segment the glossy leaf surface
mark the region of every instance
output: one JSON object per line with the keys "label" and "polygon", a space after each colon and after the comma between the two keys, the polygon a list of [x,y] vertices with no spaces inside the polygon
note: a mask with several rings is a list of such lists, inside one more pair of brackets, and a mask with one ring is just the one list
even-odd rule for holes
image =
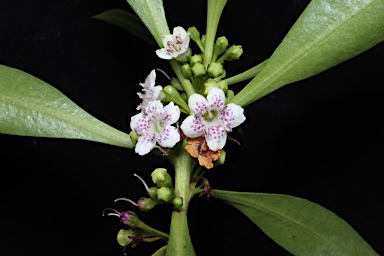
{"label": "glossy leaf surface", "polygon": [[376,45],[384,40],[384,1],[380,0],[312,0],[273,53],[265,66],[255,78],[238,94],[230,102],[243,106],[249,105],[253,102],[283,86],[315,75],[334,66],[358,55]]}
{"label": "glossy leaf surface", "polygon": [[152,45],[156,45],[151,35],[146,28],[138,18],[129,12],[124,10],[118,9],[112,9],[103,12],[99,14],[93,16],[92,18],[104,21],[114,25],[123,29],[136,36],[142,40]]}
{"label": "glossy leaf surface", "polygon": [[129,135],[122,132],[106,124],[95,118],[86,112],[55,88],[43,81],[23,71],[2,65],[0,65],[0,133],[23,136],[45,137],[88,140],[123,147],[130,148],[134,147]]}
{"label": "glossy leaf surface", "polygon": [[340,255],[361,256],[378,255],[371,247],[349,224],[332,212],[317,204],[304,199],[287,195],[244,192],[235,192],[219,190],[215,190],[217,198],[231,205],[241,211],[265,233],[278,244],[294,255],[301,255],[306,256],[331,255],[336,256]]}
{"label": "glossy leaf surface", "polygon": [[148,29],[156,41],[159,46],[162,47],[162,39],[163,35],[170,34],[170,33],[166,19],[164,10],[163,1],[161,0],[127,0],[127,1],[138,16]]}

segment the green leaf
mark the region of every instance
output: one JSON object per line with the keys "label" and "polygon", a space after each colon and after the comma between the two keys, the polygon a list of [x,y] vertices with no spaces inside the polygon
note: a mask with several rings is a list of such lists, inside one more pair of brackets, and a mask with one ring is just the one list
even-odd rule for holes
{"label": "green leaf", "polygon": [[23,71],[2,65],[0,65],[0,133],[23,136],[45,137],[88,140],[123,147],[130,148],[134,147],[129,135],[115,129],[93,117],[83,110],[55,88],[41,80]]}
{"label": "green leaf", "polygon": [[156,41],[159,46],[163,47],[162,40],[163,35],[170,34],[170,33],[166,19],[164,10],[163,1],[161,0],[126,0],[148,29]]}
{"label": "green leaf", "polygon": [[347,223],[335,214],[323,207],[317,204],[304,199],[286,195],[244,192],[235,192],[219,190],[215,190],[217,198],[233,206],[242,212],[264,232],[278,244],[294,255],[312,256],[326,255],[339,256],[337,255],[361,256],[378,255],[364,239]]}
{"label": "green leaf", "polygon": [[166,254],[167,245],[164,246],[160,248],[153,254],[151,255],[154,256],[165,256]]}
{"label": "green leaf", "polygon": [[255,78],[234,97],[231,102],[243,106],[247,105],[285,85],[313,76],[336,65],[356,56],[376,45],[384,40],[384,0],[312,0],[271,56],[266,65]]}
{"label": "green leaf", "polygon": [[146,28],[138,18],[129,12],[124,10],[118,9],[112,9],[103,12],[99,14],[92,16],[92,18],[104,21],[114,25],[123,29],[127,31],[136,36],[142,40],[152,45],[156,45],[151,35]]}

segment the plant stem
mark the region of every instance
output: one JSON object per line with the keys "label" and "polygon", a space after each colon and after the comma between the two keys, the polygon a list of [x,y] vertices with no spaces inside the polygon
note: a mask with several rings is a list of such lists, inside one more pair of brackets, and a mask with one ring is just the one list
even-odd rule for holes
{"label": "plant stem", "polygon": [[213,54],[213,48],[218,25],[222,12],[227,1],[228,0],[208,0],[207,3],[207,17],[206,36],[205,47],[203,63],[206,67],[211,62]]}
{"label": "plant stem", "polygon": [[250,79],[256,76],[264,67],[267,62],[268,59],[261,63],[239,74],[231,77],[229,78],[224,79],[224,81],[226,81],[228,85],[230,85],[241,82],[245,80]]}
{"label": "plant stem", "polygon": [[171,220],[170,235],[169,242],[166,253],[166,256],[193,256],[195,254],[189,233],[187,217],[188,206],[191,198],[190,176],[195,163],[192,158],[185,149],[186,142],[184,141],[175,155],[170,156],[170,160],[175,169],[175,191],[177,195],[183,198],[183,206],[173,210]]}

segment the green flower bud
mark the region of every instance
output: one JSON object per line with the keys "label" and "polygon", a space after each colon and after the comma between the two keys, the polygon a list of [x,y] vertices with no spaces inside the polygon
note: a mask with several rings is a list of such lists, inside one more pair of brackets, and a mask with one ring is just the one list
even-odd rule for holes
{"label": "green flower bud", "polygon": [[226,103],[228,103],[235,95],[234,96],[234,91],[232,90],[228,90],[226,93]]}
{"label": "green flower bud", "polygon": [[190,65],[193,66],[197,63],[202,63],[203,59],[201,54],[196,54],[192,56],[191,55],[190,61]]}
{"label": "green flower bud", "polygon": [[154,208],[158,203],[158,201],[150,198],[141,197],[143,198],[140,198],[137,204],[137,207],[142,211],[147,212]]}
{"label": "green flower bud", "polygon": [[228,46],[228,41],[226,37],[224,36],[217,38],[214,46],[213,53],[212,61],[215,61],[219,55],[220,56],[223,52],[224,53]]}
{"label": "green flower bud", "polygon": [[174,102],[176,104],[180,106],[180,110],[185,113],[189,113],[189,107],[185,100],[183,100],[183,99],[176,88],[174,86],[170,85],[166,86],[165,86],[163,90],[161,92],[164,96],[161,100],[161,101],[166,103],[170,102]]}
{"label": "green flower bud", "polygon": [[181,72],[183,75],[185,77],[189,79],[192,77],[192,71],[190,65],[188,63],[184,63],[186,64],[183,64],[181,68]]}
{"label": "green flower bud", "polygon": [[212,79],[208,79],[204,84],[204,95],[206,96],[209,92],[211,88],[215,87],[220,88],[220,87],[216,81]]}
{"label": "green flower bud", "polygon": [[181,83],[178,78],[174,77],[172,77],[170,81],[171,85],[173,85],[176,89],[180,91],[184,91],[184,89]]}
{"label": "green flower bud", "polygon": [[160,187],[167,187],[171,188],[173,187],[172,183],[172,179],[170,175],[168,174],[166,169],[164,168],[157,168],[151,173],[152,181]]}
{"label": "green flower bud", "polygon": [[177,208],[179,208],[183,206],[183,198],[181,197],[176,197],[172,200],[172,204]]}
{"label": "green flower bud", "polygon": [[222,64],[220,63],[215,62],[211,62],[208,67],[207,72],[208,76],[212,78],[218,77],[219,76],[224,73],[224,69]]}
{"label": "green flower bud", "polygon": [[124,247],[130,243],[131,243],[132,239],[135,235],[135,231],[131,230],[126,230],[122,229],[118,232],[117,236],[117,240],[118,244]]}
{"label": "green flower bud", "polygon": [[200,33],[195,26],[188,28],[188,32],[190,33],[190,38],[195,41],[200,41]]}
{"label": "green flower bud", "polygon": [[206,36],[204,35],[201,36],[201,41],[204,46],[205,46]]}
{"label": "green flower bud", "polygon": [[166,202],[169,202],[175,198],[175,193],[173,189],[168,187],[162,187],[157,190],[157,196],[158,200],[162,200]]}
{"label": "green flower bud", "polygon": [[222,81],[218,81],[217,83],[222,90],[226,93],[228,90],[228,83],[224,80],[220,80]]}
{"label": "green flower bud", "polygon": [[182,63],[184,63],[188,62],[192,54],[192,51],[190,47],[188,47],[187,51],[184,53],[180,55],[175,58],[176,60]]}
{"label": "green flower bud", "polygon": [[192,67],[192,71],[194,76],[197,77],[201,77],[205,75],[206,73],[206,71],[204,65],[201,63],[195,63]]}
{"label": "green flower bud", "polygon": [[217,61],[218,62],[228,61],[232,61],[241,58],[239,57],[243,54],[243,50],[241,46],[239,45],[232,45],[232,46],[228,48],[225,52]]}
{"label": "green flower bud", "polygon": [[148,192],[149,197],[154,200],[157,200],[157,193],[158,187],[150,187],[147,192]]}
{"label": "green flower bud", "polygon": [[129,134],[131,139],[134,144],[137,144],[137,142],[139,138],[139,136],[133,131],[132,130]]}

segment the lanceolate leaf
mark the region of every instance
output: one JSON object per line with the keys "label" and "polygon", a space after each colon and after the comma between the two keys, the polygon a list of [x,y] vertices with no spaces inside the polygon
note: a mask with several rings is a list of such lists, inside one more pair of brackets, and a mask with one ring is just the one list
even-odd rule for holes
{"label": "lanceolate leaf", "polygon": [[269,59],[266,65],[254,79],[237,95],[230,101],[243,106],[247,105],[283,86],[315,75],[355,56],[371,48],[384,40],[384,0],[312,0]]}
{"label": "lanceolate leaf", "polygon": [[152,45],[156,45],[151,35],[147,29],[137,17],[130,13],[124,10],[118,9],[112,9],[103,12],[92,17],[93,18],[104,21],[119,27],[127,31],[141,39],[146,42]]}
{"label": "lanceolate leaf", "polygon": [[20,70],[5,66],[0,65],[0,133],[23,136],[47,137],[56,138],[79,139],[92,141],[129,148],[134,147],[129,135],[115,129],[93,117],[78,106],[54,87],[35,77]]}
{"label": "lanceolate leaf", "polygon": [[236,208],[242,212],[266,234],[278,244],[294,255],[313,256],[326,255],[339,256],[363,256],[378,255],[364,239],[347,223],[335,214],[323,207],[317,204],[304,199],[286,195],[243,192],[234,192],[219,190],[215,190],[216,196],[220,199]]}
{"label": "lanceolate leaf", "polygon": [[138,16],[148,29],[156,41],[159,46],[162,47],[162,36],[170,33],[168,25],[166,19],[164,10],[163,1],[161,0],[127,0],[127,1]]}

